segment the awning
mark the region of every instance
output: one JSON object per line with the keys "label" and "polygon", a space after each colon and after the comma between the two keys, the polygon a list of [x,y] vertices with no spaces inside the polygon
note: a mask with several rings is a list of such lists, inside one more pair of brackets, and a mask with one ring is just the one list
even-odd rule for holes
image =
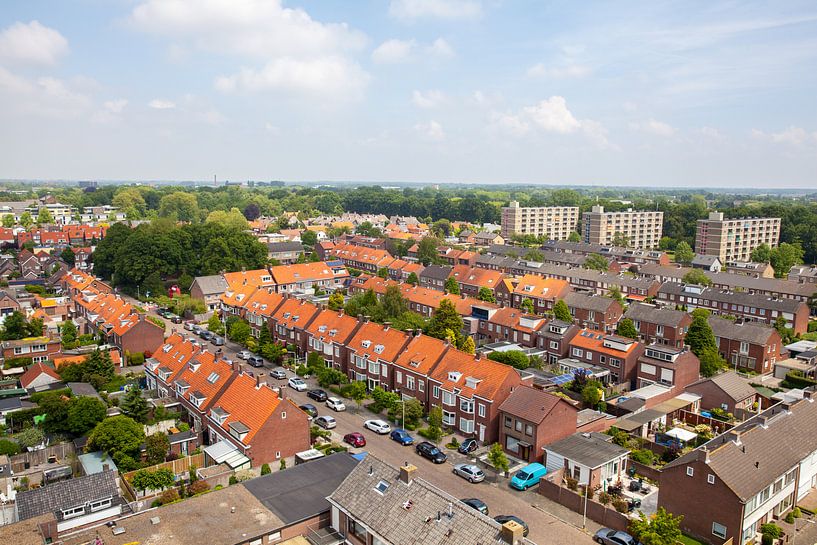
{"label": "awning", "polygon": [[231,469],[236,469],[250,464],[250,459],[244,455],[233,445],[226,441],[221,441],[212,445],[205,447],[204,452],[208,456],[217,464],[226,463]]}
{"label": "awning", "polygon": [[627,299],[637,301],[643,301],[647,299],[647,296],[640,295],[636,294],[629,294],[624,297]]}
{"label": "awning", "polygon": [[533,446],[529,443],[524,441],[518,441],[518,445],[522,447],[531,447]]}
{"label": "awning", "polygon": [[665,433],[667,435],[673,437],[683,442],[687,443],[693,440],[697,437],[697,434],[689,431],[682,428],[674,428]]}

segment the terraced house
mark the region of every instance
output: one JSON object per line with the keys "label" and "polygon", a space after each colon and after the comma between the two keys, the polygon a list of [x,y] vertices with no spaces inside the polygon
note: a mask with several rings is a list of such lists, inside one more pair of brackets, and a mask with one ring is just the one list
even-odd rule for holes
{"label": "terraced house", "polygon": [[692,322],[692,317],[686,312],[669,308],[663,308],[641,303],[633,303],[628,309],[623,318],[630,318],[639,334],[639,339],[648,344],[656,343],[673,346],[680,348],[684,346],[684,340],[689,326]]}
{"label": "terraced house", "polygon": [[348,356],[346,346],[354,335],[361,323],[358,319],[347,315],[342,311],[320,310],[304,330],[307,336],[306,349],[307,353],[316,352],[324,358],[326,366],[340,370],[345,373],[348,366]]}
{"label": "terraced house", "polygon": [[173,382],[175,396],[187,412],[191,425],[191,429],[198,435],[200,440],[210,439],[202,437],[206,428],[207,415],[217,399],[232,382],[237,375],[231,365],[208,351],[203,351],[194,355],[176,376]]}
{"label": "terraced house", "polygon": [[773,372],[775,364],[783,359],[784,347],[779,333],[775,328],[762,324],[742,321],[738,322],[710,315],[708,322],[713,331],[718,347],[718,351],[731,367],[746,371],[752,371],[759,374],[764,374]]}
{"label": "terraced house", "polygon": [[316,306],[305,301],[287,297],[276,309],[269,320],[273,340],[289,345],[293,345],[299,354],[303,353],[306,349],[307,343],[307,335],[305,330],[319,311]]}
{"label": "terraced house", "polygon": [[273,287],[256,289],[244,302],[242,309],[241,316],[250,324],[252,337],[258,338],[262,329],[269,327],[269,321],[275,312],[284,301],[286,297],[274,292]]}
{"label": "terraced house", "polygon": [[347,374],[350,380],[366,382],[369,391],[379,386],[386,390],[392,390],[395,363],[409,341],[409,336],[402,332],[385,325],[376,324],[365,319],[347,345],[348,355],[348,361]]}
{"label": "terraced house", "polygon": [[184,371],[185,367],[199,352],[199,348],[180,334],[173,333],[153,355],[146,360],[145,365],[146,380],[148,389],[157,391],[160,397],[172,396],[176,391],[174,380]]}
{"label": "terraced house", "polygon": [[506,307],[495,309],[484,309],[488,319],[479,319],[478,326],[478,338],[479,344],[507,341],[519,344],[526,347],[535,347],[537,343],[537,332],[546,326],[547,321],[544,317],[525,313],[517,308]]}
{"label": "terraced house", "polygon": [[532,301],[535,313],[540,314],[551,311],[557,300],[564,298],[571,289],[568,281],[528,274],[523,277],[516,286],[513,295],[513,306],[519,309],[525,299]]}
{"label": "terraced house", "polygon": [[566,294],[563,300],[568,307],[575,322],[580,326],[612,333],[621,317],[623,310],[622,305],[617,301],[611,298],[575,292],[571,292]]}
{"label": "terraced house", "polygon": [[425,335],[420,331],[415,331],[409,342],[400,354],[395,362],[393,389],[400,394],[403,399],[413,398],[419,400],[425,407],[428,403],[428,389],[429,376],[437,364],[451,348],[447,342]]}

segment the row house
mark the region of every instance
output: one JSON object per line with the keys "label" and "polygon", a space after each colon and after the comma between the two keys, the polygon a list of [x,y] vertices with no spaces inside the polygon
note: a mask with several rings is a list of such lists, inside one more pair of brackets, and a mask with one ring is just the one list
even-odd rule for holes
{"label": "row house", "polygon": [[346,347],[362,323],[361,319],[344,314],[343,310],[337,311],[324,309],[318,312],[305,329],[306,339],[306,349],[308,353],[316,352],[324,358],[326,366],[346,373],[348,366],[347,351]]}
{"label": "row house", "polygon": [[243,305],[243,311],[240,315],[249,323],[251,330],[251,335],[257,339],[260,337],[261,329],[269,327],[269,322],[275,312],[287,297],[274,292],[272,288],[261,288],[255,290],[245,301]]}
{"label": "row house", "polygon": [[74,266],[80,270],[91,270],[93,267],[92,256],[93,252],[93,248],[89,247],[72,247],[71,249],[74,254]]}
{"label": "row house", "polygon": [[461,294],[477,298],[481,288],[487,288],[496,299],[495,292],[496,288],[501,285],[504,278],[504,274],[500,272],[463,265],[458,265],[453,268],[450,276],[456,280]]}
{"label": "row house", "polygon": [[544,359],[551,365],[555,364],[560,360],[568,356],[570,349],[570,343],[575,337],[581,329],[578,325],[554,319],[548,322],[545,327],[539,329],[537,333],[537,347],[541,350],[545,352]]}
{"label": "row house", "polygon": [[228,289],[228,285],[222,274],[215,275],[201,276],[194,278],[193,282],[189,288],[189,292],[191,297],[203,302],[207,311],[210,312],[221,308],[221,303],[220,298]]}
{"label": "row house", "polygon": [[124,353],[142,353],[149,355],[164,341],[164,328],[146,319],[145,313],[137,313],[132,306],[117,295],[109,293],[96,294],[92,291],[87,290],[74,298],[75,318],[80,334],[90,333],[98,336],[105,342],[116,346]]}
{"label": "row house", "polygon": [[29,250],[25,249],[18,253],[17,260],[21,278],[29,280],[41,277],[44,270],[40,258]]}
{"label": "row house", "polygon": [[379,386],[386,390],[393,390],[393,379],[395,362],[409,341],[408,335],[387,325],[376,324],[367,320],[361,324],[347,345],[348,357],[348,363],[347,372],[350,380],[366,382],[369,391]]}
{"label": "row house", "polygon": [[598,256],[605,260],[607,265],[607,271],[613,273],[617,273],[621,272],[622,268],[621,264],[613,257],[608,255],[604,256],[600,254],[575,254],[558,251],[554,251],[546,247],[541,252],[541,261],[545,263],[575,267],[584,267],[590,256]]}
{"label": "row house", "polygon": [[[804,392],[804,398],[793,402],[780,403],[751,418],[664,466],[660,474],[658,506],[683,517],[680,528],[685,533],[708,544],[734,543],[740,545],[760,542],[760,529],[763,524],[782,519],[804,498],[815,490],[817,479],[817,403],[813,403],[814,391],[810,389]],[[690,501],[690,498],[706,498],[708,501]]]}
{"label": "row house", "polygon": [[467,250],[459,250],[448,247],[442,246],[437,248],[438,258],[444,263],[452,267],[460,265],[472,266],[478,253]]}
{"label": "row house", "polygon": [[4,290],[0,290],[0,321],[4,320],[6,316],[11,314],[16,311],[19,311],[21,307],[17,299]]}
{"label": "row house", "polygon": [[667,283],[662,286],[658,295],[658,300],[666,304],[678,305],[686,308],[690,311],[700,307],[709,310],[714,314],[732,316],[746,320],[774,325],[781,316],[786,322],[786,327],[793,329],[795,334],[807,332],[809,317],[809,308],[806,303],[792,299],[784,299],[773,297],[762,297],[744,292],[734,292],[677,283]]}
{"label": "row house", "polygon": [[551,240],[542,245],[542,249],[584,255],[597,254],[628,265],[642,265],[647,264],[670,265],[670,260],[666,252],[656,250],[645,250],[607,246],[582,242],[573,242],[566,240]]}
{"label": "row house", "polygon": [[614,335],[608,335],[600,331],[587,329],[581,329],[569,343],[570,349],[569,357],[582,363],[602,368],[608,371],[608,375],[600,378],[605,384],[616,385],[622,384],[631,387],[636,382],[637,368],[637,361],[644,351],[644,346],[636,340]]}
{"label": "row house", "polygon": [[570,285],[565,281],[552,278],[545,278],[533,275],[525,275],[516,286],[513,295],[513,306],[519,309],[525,299],[530,300],[533,304],[534,313],[541,314],[552,311],[553,306],[557,300],[562,299],[571,291]]}
{"label": "row house", "polygon": [[[523,381],[519,373],[513,367],[456,350],[450,350],[434,367],[428,379],[428,407],[441,407],[443,415],[443,424],[467,436],[472,436],[486,444],[495,443],[498,437],[499,407],[510,394],[513,389],[522,385]],[[532,383],[532,376],[524,383]]]}
{"label": "row house", "polygon": [[419,275],[419,286],[424,288],[433,289],[439,291],[444,291],[446,282],[448,278],[451,274],[453,269],[451,266],[433,265],[427,265]]}
{"label": "row house", "polygon": [[374,249],[385,250],[387,249],[387,243],[385,238],[379,237],[375,237],[347,234],[340,238],[344,243],[357,246]]}
{"label": "row house", "polygon": [[[245,313],[244,308],[248,300],[259,290],[259,286],[251,284],[241,284],[236,286],[228,286],[226,291],[219,296],[219,299],[222,317],[231,315],[236,316],[241,316]],[[261,290],[265,291],[269,291],[272,287],[262,287]]]}
{"label": "row house", "polygon": [[253,466],[258,466],[292,456],[311,447],[308,415],[288,398],[283,398],[266,383],[262,373],[254,377],[247,374],[239,374],[217,399],[207,416],[207,433],[211,443],[225,441],[250,460]]}
{"label": "row house", "polygon": [[158,392],[159,397],[165,397],[172,396],[176,390],[174,383],[175,379],[184,371],[186,366],[201,352],[199,348],[182,335],[174,333],[166,340],[164,344],[145,361],[145,369],[147,388]]}
{"label": "row house", "polygon": [[632,303],[623,317],[632,320],[634,327],[639,333],[639,339],[648,344],[656,343],[680,348],[684,346],[684,340],[689,327],[692,322],[692,317],[686,312],[669,308],[663,308],[641,303]]}
{"label": "row house", "polygon": [[537,332],[546,325],[547,320],[541,316],[527,314],[518,309],[510,307],[487,310],[488,319],[480,319],[478,323],[478,331],[477,340],[479,345],[501,341],[507,341],[531,348],[536,347],[537,343]]}
{"label": "row house", "polygon": [[61,342],[57,339],[52,339],[48,337],[40,336],[16,340],[7,340],[2,342],[2,355],[5,360],[16,358],[31,358],[33,363],[41,363],[50,360],[61,353]]}
{"label": "row house", "polygon": [[60,279],[59,286],[63,293],[74,299],[84,292],[88,291],[101,294],[114,292],[113,287],[96,277],[86,272],[77,269],[73,269]]}
{"label": "row house", "polygon": [[710,315],[708,322],[714,334],[719,353],[727,362],[733,368],[760,374],[772,373],[778,360],[782,360],[785,349],[780,335],[776,328],[757,323],[745,322],[738,323],[734,321]]}
{"label": "row house", "polygon": [[285,265],[297,263],[303,257],[305,252],[304,247],[300,242],[288,241],[266,243],[268,251],[267,258],[273,262]]}
{"label": "row house", "polygon": [[422,330],[418,330],[412,334],[408,343],[396,359],[393,381],[393,390],[400,394],[403,400],[414,398],[427,405],[428,399],[428,387],[429,376],[437,364],[451,348],[448,342],[422,334]]}
{"label": "row house", "polygon": [[409,262],[401,259],[397,259],[388,266],[388,274],[389,278],[398,282],[407,282],[411,274],[414,273],[417,277],[419,282],[419,277],[425,267],[420,263]]}
{"label": "row house", "polygon": [[273,339],[286,345],[295,347],[297,354],[303,354],[307,346],[307,338],[306,329],[320,310],[318,307],[306,301],[293,298],[286,298],[275,310],[272,314],[269,323]]}
{"label": "row house", "polygon": [[569,309],[574,321],[581,327],[599,330],[609,333],[613,333],[622,315],[623,307],[619,302],[611,298],[575,292],[568,292],[563,299]]}
{"label": "row house", "polygon": [[326,251],[327,255],[342,262],[345,266],[375,274],[382,268],[388,268],[395,259],[394,257],[385,250],[370,248],[348,244],[339,244]]}
{"label": "row house", "polygon": [[[237,370],[232,366],[238,367],[238,363],[230,364],[209,351],[203,351],[195,354],[176,376],[173,382],[174,394],[188,415],[191,428],[201,440],[206,429],[207,415],[220,395],[229,387],[238,375]],[[204,438],[208,444],[212,442],[208,438]]]}
{"label": "row house", "polygon": [[281,293],[302,292],[314,288],[319,288],[325,291],[333,291],[343,288],[351,277],[341,261],[328,261],[326,262],[319,262],[274,266],[269,269],[275,284],[275,290]]}
{"label": "row house", "polygon": [[688,347],[677,348],[672,346],[658,344],[654,344],[646,347],[642,355],[638,358],[637,381],[637,388],[642,388],[655,384],[659,384],[669,389],[668,393],[658,398],[649,399],[649,404],[657,404],[682,393],[687,386],[696,382],[700,379],[700,363],[697,357]]}
{"label": "row house", "polygon": [[71,224],[63,226],[63,232],[67,235],[69,244],[73,246],[81,246],[94,244],[104,238],[108,228],[102,225],[96,226],[81,224],[82,225]]}

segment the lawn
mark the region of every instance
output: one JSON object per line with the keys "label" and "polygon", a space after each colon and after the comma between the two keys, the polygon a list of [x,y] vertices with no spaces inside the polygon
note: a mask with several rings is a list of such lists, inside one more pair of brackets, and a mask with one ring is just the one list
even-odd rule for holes
{"label": "lawn", "polygon": [[681,538],[678,543],[682,543],[684,545],[704,545],[703,543],[688,536],[684,535],[683,534]]}

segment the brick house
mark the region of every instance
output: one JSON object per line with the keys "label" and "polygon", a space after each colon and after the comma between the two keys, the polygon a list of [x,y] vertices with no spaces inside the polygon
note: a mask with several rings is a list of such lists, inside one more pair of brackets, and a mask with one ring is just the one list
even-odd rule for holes
{"label": "brick house", "polygon": [[265,381],[265,377],[262,373],[255,377],[245,374],[239,374],[218,398],[209,412],[207,420],[208,434],[211,444],[224,440],[250,459],[254,467],[289,457],[310,447],[310,432],[308,416],[289,399],[282,399]]}
{"label": "brick house", "polygon": [[742,418],[752,413],[754,403],[759,401],[759,393],[748,383],[750,382],[732,371],[728,371],[711,377],[702,379],[687,386],[685,391],[694,393],[701,396],[700,407],[707,410],[718,408]]}
{"label": "brick house", "polygon": [[578,409],[565,399],[531,387],[521,386],[514,389],[499,407],[499,443],[506,452],[515,458],[530,462],[541,462],[543,458],[543,447],[547,444],[564,438],[576,432],[576,428]]}
{"label": "brick house", "polygon": [[429,391],[428,384],[429,376],[437,364],[450,348],[448,343],[430,336],[423,335],[421,331],[416,331],[394,363],[393,390],[400,394],[403,399],[414,398],[420,401],[424,406],[428,406],[428,399]]}
{"label": "brick house", "polygon": [[295,264],[275,266],[270,268],[275,284],[275,291],[282,293],[289,293],[299,291],[303,291],[317,287],[325,291],[334,291],[343,287],[350,276],[343,264],[337,260],[332,262],[320,262]]}
{"label": "brick house", "polygon": [[577,325],[553,319],[545,327],[541,328],[537,331],[537,347],[546,352],[545,358],[548,364],[554,364],[559,360],[568,356],[570,349],[570,343],[575,337],[581,329]]}
{"label": "brick house", "polygon": [[540,314],[551,311],[556,301],[564,298],[571,289],[569,284],[564,280],[549,278],[528,274],[519,280],[514,290],[512,302],[512,306],[519,309],[522,303],[526,299],[530,300],[533,304],[534,312]]}
{"label": "brick house", "polygon": [[2,341],[2,355],[5,360],[16,358],[31,358],[34,363],[39,363],[47,361],[61,353],[61,344],[59,340],[46,337],[41,336],[15,340]]}
{"label": "brick house", "polygon": [[587,485],[592,489],[602,486],[604,482],[618,482],[626,473],[630,451],[626,448],[614,444],[610,436],[595,432],[589,433],[576,433],[545,446],[545,464],[549,473],[564,470],[564,475],[576,479],[580,485]]}
{"label": "brick house", "polygon": [[233,366],[208,351],[204,351],[195,354],[175,376],[172,383],[174,395],[188,414],[188,420],[191,425],[191,430],[196,433],[201,440],[206,427],[207,417],[209,411],[221,394],[232,382],[237,375]]}
{"label": "brick house", "polygon": [[487,288],[495,296],[496,287],[501,284],[504,278],[504,274],[498,271],[494,271],[465,265],[457,265],[453,267],[450,275],[456,280],[461,294],[476,298],[481,288]]}
{"label": "brick house", "polygon": [[508,341],[532,348],[537,345],[537,337],[536,333],[546,325],[547,321],[544,317],[527,314],[516,308],[505,307],[489,311],[487,320],[480,319],[478,323],[478,341],[488,343],[500,341]]}
{"label": "brick house", "polygon": [[388,326],[374,323],[367,320],[361,324],[347,345],[348,357],[347,374],[350,380],[366,382],[368,391],[379,386],[386,390],[393,390],[394,368],[395,362],[408,343],[410,337],[404,333]]}
{"label": "brick house", "polygon": [[418,276],[420,287],[441,291],[445,291],[445,284],[453,269],[451,266],[427,265]]}
{"label": "brick house", "polygon": [[63,378],[51,367],[42,362],[38,362],[28,367],[24,374],[20,376],[20,386],[25,389],[32,389],[36,390],[42,388],[47,388],[49,385],[61,382]]}
{"label": "brick house", "polygon": [[217,275],[201,276],[195,278],[193,282],[189,288],[190,296],[194,299],[203,301],[207,311],[213,311],[220,308],[220,296],[226,292],[228,288],[227,283],[222,274]]}
{"label": "brick house", "polygon": [[458,433],[474,437],[486,444],[495,442],[498,437],[499,407],[510,394],[513,389],[523,384],[520,375],[513,367],[486,359],[481,358],[451,348],[434,368],[429,377],[429,407],[438,406],[442,408],[444,425],[456,429]]}
{"label": "brick house", "polygon": [[575,292],[571,292],[566,294],[563,300],[568,307],[574,320],[580,327],[600,330],[609,333],[613,333],[618,322],[622,316],[623,308],[619,302],[611,298]]}
{"label": "brick house", "polygon": [[273,339],[287,345],[294,345],[297,353],[301,354],[306,350],[307,338],[305,330],[319,311],[316,306],[306,301],[293,298],[286,298],[276,309],[269,320]]}
{"label": "brick house", "polygon": [[775,328],[760,323],[744,322],[740,323],[714,316],[709,316],[708,322],[713,331],[719,352],[731,367],[764,374],[773,372],[776,363],[783,360],[783,353],[785,349],[779,333]]}
{"label": "brick house", "polygon": [[260,335],[261,329],[269,327],[269,321],[272,317],[277,309],[282,305],[286,298],[282,295],[276,293],[272,287],[256,289],[245,301],[239,314],[249,323],[251,330],[251,335],[257,339]]}
{"label": "brick house", "polygon": [[700,379],[700,363],[697,357],[687,347],[677,348],[666,345],[653,344],[646,347],[642,355],[638,358],[637,381],[637,388],[642,388],[654,384],[660,384],[669,388],[668,394],[661,399],[651,398],[649,403],[657,403],[675,395],[682,393],[686,387]]}
{"label": "brick house", "polygon": [[108,344],[112,344],[117,347],[126,355],[138,353],[149,355],[164,341],[164,328],[146,319],[145,313],[130,314],[127,320],[114,325],[108,332],[106,339]]}
{"label": "brick house", "polygon": [[317,352],[323,357],[327,367],[331,367],[346,373],[348,366],[347,351],[346,347],[362,322],[356,318],[346,315],[342,311],[320,310],[305,329],[306,337],[306,353]]}
{"label": "brick house", "polygon": [[159,397],[173,396],[176,390],[173,383],[176,377],[184,370],[186,365],[198,354],[199,349],[182,335],[174,333],[167,339],[165,343],[148,358],[145,363],[145,369],[147,388],[158,392]]}
{"label": "brick house", "polygon": [[569,343],[570,349],[569,357],[584,363],[603,368],[609,371],[609,375],[600,379],[606,384],[624,384],[631,385],[635,383],[638,359],[644,351],[644,346],[636,340],[614,335],[608,335],[600,331],[587,329],[581,329]]}
{"label": "brick house", "polygon": [[631,319],[639,335],[639,339],[648,344],[658,343],[673,346],[679,348],[684,346],[684,340],[689,326],[692,322],[692,318],[687,312],[667,308],[663,308],[641,303],[632,303],[623,317]]}

